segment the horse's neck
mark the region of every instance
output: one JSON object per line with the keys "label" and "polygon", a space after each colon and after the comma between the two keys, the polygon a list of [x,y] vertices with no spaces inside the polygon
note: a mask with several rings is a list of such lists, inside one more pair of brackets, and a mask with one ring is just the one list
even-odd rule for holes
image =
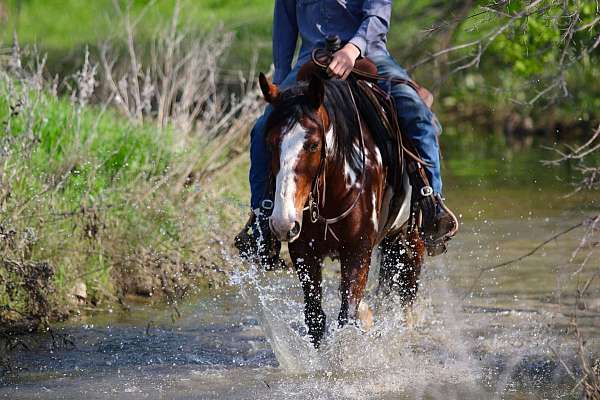
{"label": "horse's neck", "polygon": [[[325,197],[331,199],[329,203],[340,200],[359,189],[361,184],[361,176],[365,173],[366,167],[361,166],[363,162],[362,155],[363,149],[360,149],[360,160],[358,169],[352,168],[352,164],[348,159],[349,155],[342,157],[337,157],[334,153],[334,146],[328,142],[328,151],[326,155],[326,167],[324,172],[325,182]],[[372,151],[365,142],[365,162],[369,164],[368,158]]]}

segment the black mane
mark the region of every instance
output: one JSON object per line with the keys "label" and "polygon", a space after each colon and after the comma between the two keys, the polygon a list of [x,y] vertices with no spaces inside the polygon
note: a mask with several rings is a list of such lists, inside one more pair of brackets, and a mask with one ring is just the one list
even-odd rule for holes
{"label": "black mane", "polygon": [[[324,105],[328,113],[333,129],[334,142],[333,147],[333,156],[337,162],[346,159],[350,167],[355,171],[361,171],[362,155],[359,146],[353,145],[360,140],[360,128],[350,90],[350,82],[338,80],[324,80],[325,92]],[[322,124],[315,111],[310,105],[306,94],[308,90],[308,83],[301,82],[281,92],[267,121],[266,132],[278,125],[287,126],[292,125],[304,116],[310,119],[317,124]]]}

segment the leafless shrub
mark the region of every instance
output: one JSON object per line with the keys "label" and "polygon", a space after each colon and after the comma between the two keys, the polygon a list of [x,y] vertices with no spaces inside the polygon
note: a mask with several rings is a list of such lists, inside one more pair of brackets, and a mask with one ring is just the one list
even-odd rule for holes
{"label": "leafless shrub", "polygon": [[[58,79],[48,80],[44,57],[37,56],[34,49],[20,47],[16,39],[12,48],[0,51],[0,86],[7,109],[0,128],[11,134],[0,137],[0,295],[6,307],[0,310],[0,326],[10,319],[12,326],[31,317],[39,324],[54,316],[66,315],[80,305],[69,303],[73,284],[84,280],[90,294],[84,304],[94,305],[105,300],[114,301],[129,288],[120,274],[132,268],[140,273],[137,277],[152,276],[149,287],[173,300],[193,288],[198,277],[214,282],[223,278],[205,253],[203,243],[217,242],[213,230],[218,228],[198,225],[198,206],[217,196],[222,188],[194,190],[219,171],[226,173],[244,160],[251,123],[262,110],[263,104],[253,80],[240,79],[238,95],[226,95],[220,83],[220,59],[232,37],[222,31],[199,38],[181,32],[178,7],[168,28],[157,35],[150,50],[145,54],[133,35],[135,22],[126,23],[130,46],[124,64],[106,44],[98,59],[86,49],[80,71],[60,81],[61,92],[71,96],[56,102]],[[96,112],[86,112],[88,104],[104,102],[102,110],[114,106],[135,123],[167,127],[177,141],[175,147],[165,141],[165,150],[173,156],[165,170],[150,176],[143,173],[106,190],[120,191],[113,204],[105,204],[100,196],[89,198],[83,194],[79,205],[63,199],[63,189],[78,166],[90,161],[94,142],[103,132],[97,130],[105,111],[98,112],[96,125],[90,126],[90,117]],[[49,116],[41,114],[59,107],[70,130],[74,126],[78,136],[62,135],[66,151],[49,166],[35,191],[19,190],[23,177],[31,176],[30,160],[39,144]],[[172,223],[177,226],[179,236],[170,242],[155,234],[156,223],[164,218],[165,209],[171,210]],[[142,208],[149,224],[133,229],[118,217]],[[93,181],[97,169],[104,164],[91,160],[88,180]],[[149,160],[147,169],[152,170],[154,160]]]}
{"label": "leafless shrub", "polygon": [[136,25],[139,20],[132,17],[129,8],[117,10],[123,17],[126,37],[127,53],[125,62],[119,59],[108,43],[102,45],[100,53],[102,69],[105,78],[103,83],[111,101],[121,112],[136,122],[155,121],[162,127],[171,126],[185,133],[195,132],[210,137],[229,127],[231,123],[231,115],[245,115],[249,104],[247,100],[249,93],[242,93],[242,100],[224,96],[218,86],[220,77],[220,63],[232,41],[234,35],[219,28],[201,38],[195,36],[181,28],[180,18],[181,8],[177,1],[170,23],[155,35],[149,50],[139,47],[136,43]]}
{"label": "leafless shrub", "polygon": [[[581,276],[586,270],[588,277],[577,289],[574,316],[572,321],[573,331],[578,343],[577,350],[582,377],[578,377],[561,361],[563,365],[576,383],[575,389],[581,387],[584,399],[596,400],[600,399],[600,359],[593,360],[590,356],[590,351],[587,345],[587,341],[580,329],[577,320],[577,311],[585,308],[584,298],[591,288],[593,283],[600,278],[600,266],[598,254],[600,247],[600,213],[585,220],[583,225],[584,231],[578,245],[571,254],[570,262],[580,259],[577,270],[571,275],[575,277]],[[600,152],[600,126],[583,145],[576,147],[569,147],[565,150],[555,149],[559,157],[544,163],[548,165],[559,165],[566,162],[577,162],[576,168],[580,173],[580,179],[573,183],[575,188],[572,194],[585,191],[600,189],[600,165],[596,157]]]}
{"label": "leafless shrub", "polygon": [[555,148],[554,151],[558,154],[558,158],[552,160],[544,161],[544,165],[551,165],[556,166],[568,162],[576,164],[575,168],[581,174],[581,179],[573,183],[575,188],[573,194],[585,190],[600,190],[600,164],[592,159],[593,155],[600,153],[600,125],[596,130],[591,136],[583,145],[576,147],[566,146],[566,150]]}

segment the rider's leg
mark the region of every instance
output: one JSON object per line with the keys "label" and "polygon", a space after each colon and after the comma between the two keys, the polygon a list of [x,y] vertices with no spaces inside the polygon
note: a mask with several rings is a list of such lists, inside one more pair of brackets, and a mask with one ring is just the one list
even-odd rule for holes
{"label": "rider's leg", "polygon": [[[242,232],[236,239],[236,243],[242,253],[248,253],[248,247],[255,248],[260,263],[266,268],[277,267],[281,262],[279,258],[280,243],[274,241],[269,226],[268,219],[272,210],[272,204],[270,205],[264,200],[271,200],[267,198],[270,181],[271,159],[271,154],[266,143],[266,124],[272,109],[269,104],[263,114],[257,121],[251,132],[250,159],[250,166],[249,177],[251,193],[251,207],[255,216],[252,226],[252,237],[255,242],[253,246],[243,243]],[[296,77],[299,67],[295,67],[279,86],[282,90],[296,82]]]}
{"label": "rider's leg", "polygon": [[[251,193],[251,206],[253,210],[260,208],[266,196],[269,183],[271,164],[271,154],[266,144],[266,134],[265,130],[268,117],[271,111],[271,107],[269,104],[263,114],[257,121],[251,132],[250,162],[251,161],[249,177]],[[287,88],[296,82],[296,77],[300,66],[296,66],[279,86],[280,90]]]}
{"label": "rider's leg", "polygon": [[[390,93],[394,99],[397,107],[400,129],[410,137],[423,160],[429,165],[424,167],[431,186],[436,197],[438,206],[433,210],[425,220],[422,227],[430,255],[440,254],[445,248],[443,241],[455,232],[457,225],[456,217],[444,206],[442,199],[442,183],[440,169],[440,161],[438,137],[441,132],[441,127],[436,117],[414,89],[407,85],[396,84],[389,87]],[[409,78],[408,73],[390,56],[377,58],[373,60],[377,66],[379,75]],[[386,86],[385,82],[381,83]]]}
{"label": "rider's leg", "polygon": [[[441,178],[438,136],[441,132],[441,127],[435,115],[423,101],[414,89],[407,85],[397,84],[390,87],[390,93],[395,100],[398,113],[399,128],[408,135],[417,149],[421,157],[430,166],[425,166],[427,176],[435,193],[442,194],[442,182]],[[391,56],[375,58],[379,75],[392,76],[409,79],[409,75],[403,68],[399,66]]]}
{"label": "rider's leg", "polygon": [[262,206],[262,202],[265,198],[269,183],[271,163],[271,154],[266,144],[265,137],[265,129],[266,123],[271,112],[271,107],[269,104],[262,116],[258,118],[251,132],[250,155],[250,166],[249,177],[251,193],[251,206],[253,210],[257,210]]}

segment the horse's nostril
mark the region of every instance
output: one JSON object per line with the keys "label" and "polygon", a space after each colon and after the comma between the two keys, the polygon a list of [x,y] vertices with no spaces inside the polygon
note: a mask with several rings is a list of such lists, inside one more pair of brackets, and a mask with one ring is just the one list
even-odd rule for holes
{"label": "horse's nostril", "polygon": [[300,226],[299,222],[295,221],[294,224],[293,228],[291,229],[289,233],[290,233],[290,237],[296,236],[300,231]]}

